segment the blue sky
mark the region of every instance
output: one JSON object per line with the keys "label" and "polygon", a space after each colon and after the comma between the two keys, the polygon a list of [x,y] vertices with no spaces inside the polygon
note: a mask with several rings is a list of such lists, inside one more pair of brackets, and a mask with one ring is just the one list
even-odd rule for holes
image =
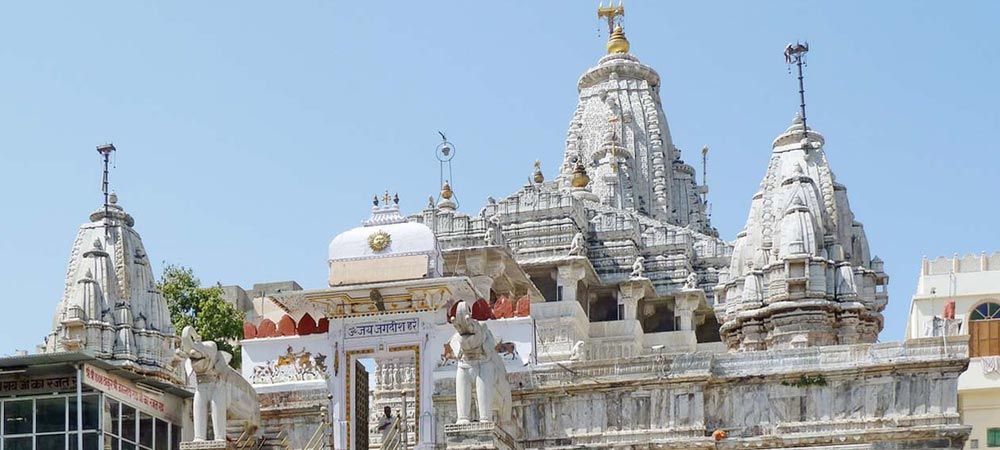
{"label": "blue sky", "polygon": [[[65,266],[77,226],[101,204],[98,144],[113,140],[119,150],[111,180],[123,206],[133,215],[158,274],[163,260],[192,267],[205,283],[238,284],[293,279],[310,288],[324,286],[326,247],[331,238],[366,217],[373,193],[398,190],[405,212],[418,211],[437,190],[436,130],[445,130],[458,149],[453,184],[464,211],[475,215],[488,196],[501,197],[523,185],[537,158],[550,178],[561,160],[566,129],[576,101],[575,80],[602,56],[606,36],[598,36],[596,1],[476,2],[66,2],[6,2],[0,8],[0,121],[5,219],[0,222],[0,281],[10,319],[0,331],[0,355],[34,347],[48,331],[64,285]],[[628,1],[625,28],[635,55],[661,73],[663,104],[675,143],[693,164],[702,145],[710,145],[709,180],[714,225],[729,240],[744,226],[750,200],[765,172],[772,139],[785,129],[797,108],[797,87],[780,54],[787,42],[805,38],[812,46],[807,74],[809,124],[826,136],[826,152],[839,182],[846,184],[855,215],[865,224],[873,253],[882,257],[892,278],[883,341],[901,339],[922,256],[999,250],[997,197],[1000,155],[997,146],[1000,62],[999,2],[864,1],[662,2]]]}

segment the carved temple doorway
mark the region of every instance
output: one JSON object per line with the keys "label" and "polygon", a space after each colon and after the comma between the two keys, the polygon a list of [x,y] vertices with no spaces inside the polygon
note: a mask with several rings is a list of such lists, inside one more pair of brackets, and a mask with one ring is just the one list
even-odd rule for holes
{"label": "carved temple doorway", "polygon": [[[352,361],[351,381],[345,392],[351,399],[349,409],[351,416],[349,434],[352,450],[405,450],[414,448],[419,441],[418,433],[420,422],[420,378],[419,345],[403,345],[385,348],[381,351],[373,349],[348,352]],[[386,407],[390,413],[389,419],[385,417]]]}

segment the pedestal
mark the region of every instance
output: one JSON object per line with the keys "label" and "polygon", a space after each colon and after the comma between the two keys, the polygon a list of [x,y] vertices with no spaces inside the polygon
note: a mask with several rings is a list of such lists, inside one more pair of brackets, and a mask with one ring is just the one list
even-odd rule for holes
{"label": "pedestal", "polygon": [[235,450],[235,446],[227,441],[206,440],[202,441],[180,442],[180,450]]}
{"label": "pedestal", "polygon": [[523,450],[522,446],[518,443],[504,430],[492,422],[475,422],[468,424],[454,424],[445,426],[446,449],[451,450]]}

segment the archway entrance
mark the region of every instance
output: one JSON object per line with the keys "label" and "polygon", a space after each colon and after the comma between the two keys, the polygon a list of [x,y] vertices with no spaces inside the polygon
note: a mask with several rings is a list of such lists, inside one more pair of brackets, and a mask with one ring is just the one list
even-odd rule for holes
{"label": "archway entrance", "polygon": [[[388,346],[382,350],[374,349],[360,349],[347,352],[349,370],[345,386],[345,395],[348,418],[348,440],[352,450],[404,450],[413,448],[419,440],[421,379],[420,370],[419,345]],[[390,412],[386,419],[386,407]]]}

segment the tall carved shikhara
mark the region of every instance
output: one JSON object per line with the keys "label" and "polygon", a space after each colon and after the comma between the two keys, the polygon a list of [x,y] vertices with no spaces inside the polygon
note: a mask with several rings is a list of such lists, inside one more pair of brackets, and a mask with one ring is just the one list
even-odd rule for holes
{"label": "tall carved shikhara", "polygon": [[846,187],[836,182],[824,152],[824,137],[806,126],[803,74],[804,59],[808,44],[789,44],[784,51],[786,63],[797,65],[801,106],[790,127],[773,141],[771,161],[759,191],[753,198],[746,227],[737,236],[730,265],[716,289],[715,313],[721,325],[720,332],[730,349],[745,351],[875,342],[883,326],[882,310],[886,307],[888,278],[879,259],[870,255],[866,234],[861,223],[856,220],[847,199]]}
{"label": "tall carved shikhara", "polygon": [[112,143],[96,147],[103,161],[102,191],[104,202],[79,229],[69,258],[64,293],[56,311],[54,325],[44,344],[44,352],[87,351],[119,367],[169,381],[178,381],[177,372],[170,364],[177,341],[165,301],[156,286],[149,259],[139,235],[133,228],[134,220],[118,203],[118,196],[109,189],[109,171],[110,157],[116,150]]}

